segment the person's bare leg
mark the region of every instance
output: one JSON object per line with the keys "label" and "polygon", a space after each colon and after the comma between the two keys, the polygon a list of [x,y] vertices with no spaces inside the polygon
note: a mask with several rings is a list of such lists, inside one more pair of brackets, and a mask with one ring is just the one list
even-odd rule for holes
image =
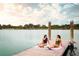
{"label": "person's bare leg", "polygon": [[44,44],[40,44],[38,45],[40,48],[44,48]]}
{"label": "person's bare leg", "polygon": [[49,50],[53,50],[50,48],[54,48],[54,45],[51,45],[47,47]]}

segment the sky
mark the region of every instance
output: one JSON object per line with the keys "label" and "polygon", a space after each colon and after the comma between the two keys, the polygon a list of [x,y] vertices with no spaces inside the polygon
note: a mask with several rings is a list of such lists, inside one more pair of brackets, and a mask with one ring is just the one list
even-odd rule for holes
{"label": "sky", "polygon": [[77,3],[0,3],[0,24],[3,24],[1,25],[5,24],[8,25],[6,24],[16,25],[14,26],[21,25],[30,24],[28,23],[36,24],[47,25],[50,20],[52,24],[56,25],[69,24],[71,20],[72,21],[73,20],[75,24],[78,24],[79,22],[79,4]]}

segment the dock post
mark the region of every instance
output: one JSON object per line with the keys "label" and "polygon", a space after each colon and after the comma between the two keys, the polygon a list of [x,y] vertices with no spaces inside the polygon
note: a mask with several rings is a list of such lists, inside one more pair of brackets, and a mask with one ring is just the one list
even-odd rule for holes
{"label": "dock post", "polygon": [[74,22],[72,20],[70,23],[70,31],[71,41],[73,41],[74,37]]}
{"label": "dock post", "polygon": [[51,40],[51,22],[49,22],[48,25],[48,39]]}

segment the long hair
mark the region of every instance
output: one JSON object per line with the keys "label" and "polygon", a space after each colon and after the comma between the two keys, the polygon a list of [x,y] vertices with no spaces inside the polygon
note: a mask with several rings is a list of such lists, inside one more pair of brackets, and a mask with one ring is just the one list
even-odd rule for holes
{"label": "long hair", "polygon": [[61,36],[59,35],[56,36],[61,39]]}
{"label": "long hair", "polygon": [[44,39],[46,36],[48,35],[44,35]]}

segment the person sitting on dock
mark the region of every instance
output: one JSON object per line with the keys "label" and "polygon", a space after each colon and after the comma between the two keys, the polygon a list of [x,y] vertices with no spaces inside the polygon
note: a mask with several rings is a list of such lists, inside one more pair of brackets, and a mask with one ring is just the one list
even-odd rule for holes
{"label": "person sitting on dock", "polygon": [[58,47],[62,46],[61,36],[59,35],[58,34],[55,42],[55,43],[49,46],[48,49],[52,50],[50,49],[52,48],[60,48]]}
{"label": "person sitting on dock", "polygon": [[49,41],[47,37],[47,35],[44,35],[43,39],[42,40],[40,44],[39,42],[38,46],[41,48],[45,48],[43,47],[46,46],[48,41],[49,44]]}

